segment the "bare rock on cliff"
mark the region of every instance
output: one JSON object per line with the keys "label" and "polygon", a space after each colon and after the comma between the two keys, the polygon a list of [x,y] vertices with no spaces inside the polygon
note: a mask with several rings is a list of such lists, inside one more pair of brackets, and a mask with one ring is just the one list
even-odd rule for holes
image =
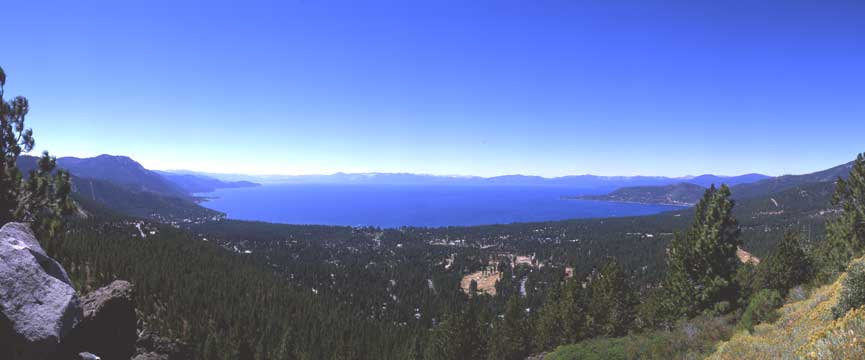
{"label": "bare rock on cliff", "polygon": [[63,345],[67,352],[76,353],[83,351],[91,352],[104,359],[130,359],[135,352],[135,346],[137,339],[137,319],[133,297],[133,287],[131,283],[121,280],[117,280],[82,297],[82,304],[84,311],[84,318],[71,334],[68,339]]}
{"label": "bare rock on cliff", "polygon": [[48,256],[39,244],[29,226],[19,223],[8,223],[0,229],[0,358],[18,360],[51,358],[60,344],[82,318],[82,310],[74,289],[68,276],[60,264]]}

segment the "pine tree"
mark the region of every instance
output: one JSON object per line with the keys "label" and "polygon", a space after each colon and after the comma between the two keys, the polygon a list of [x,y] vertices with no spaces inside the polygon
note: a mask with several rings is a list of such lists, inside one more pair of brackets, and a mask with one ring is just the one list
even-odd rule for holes
{"label": "pine tree", "polygon": [[691,317],[704,310],[725,311],[736,298],[737,293],[734,277],[739,264],[736,251],[740,244],[738,224],[732,215],[734,205],[729,188],[724,184],[718,189],[713,185],[708,189],[695,209],[694,222],[684,235],[678,233],[669,247],[667,261],[668,268],[667,275],[663,284],[666,294],[665,306],[669,315],[673,317]]}
{"label": "pine tree", "polygon": [[70,176],[67,172],[60,170],[55,171],[56,160],[45,151],[38,162],[37,168],[30,171],[26,180],[18,168],[17,160],[22,153],[30,152],[35,145],[33,131],[25,126],[26,117],[29,112],[29,101],[24,97],[18,96],[8,102],[4,99],[6,74],[0,67],[0,224],[12,221],[25,221],[32,222],[35,231],[42,236],[51,237],[59,227],[62,217],[72,214],[76,207],[70,197],[71,191]]}
{"label": "pine tree", "polygon": [[470,305],[463,311],[448,314],[442,323],[433,330],[424,354],[424,359],[473,359],[482,358],[486,348],[484,343],[479,320],[479,315],[474,305]]}
{"label": "pine tree", "polygon": [[288,360],[293,359],[293,344],[290,330],[286,329],[283,333],[279,343],[278,347],[275,352],[275,360]]}
{"label": "pine tree", "polygon": [[423,358],[421,343],[418,335],[414,335],[408,343],[406,343],[406,350],[403,352],[407,355],[404,357],[408,360],[418,360]]}
{"label": "pine tree", "polygon": [[507,301],[503,320],[499,322],[495,323],[492,335],[492,343],[487,359],[524,360],[530,351],[530,340],[528,335],[531,331],[528,327],[529,323],[525,317],[525,313],[520,300],[518,296],[513,296]]}
{"label": "pine tree", "polygon": [[221,359],[218,339],[216,334],[210,333],[207,337],[203,345],[201,353],[203,359]]}
{"label": "pine tree", "polygon": [[533,340],[533,347],[536,352],[541,352],[553,349],[564,342],[562,338],[564,322],[563,320],[562,301],[561,293],[559,288],[555,287],[548,291],[544,304],[540,311],[534,327]]}
{"label": "pine tree", "polygon": [[589,307],[589,315],[595,334],[606,336],[624,336],[632,326],[635,316],[636,299],[628,283],[625,273],[614,259],[604,265],[598,275],[591,283],[591,301]]}
{"label": "pine tree", "polygon": [[840,206],[843,210],[842,215],[827,225],[827,239],[820,251],[824,270],[831,274],[843,271],[851,258],[861,256],[865,250],[865,152],[858,155],[854,162],[847,180],[839,178],[836,183],[836,187],[833,197],[833,205]]}
{"label": "pine tree", "polygon": [[799,238],[796,232],[789,231],[785,235],[771,255],[767,257],[765,261],[759,265],[756,284],[761,288],[778,290],[780,294],[785,295],[788,290],[793,287],[806,281],[810,273],[810,263],[807,256],[800,246]]}

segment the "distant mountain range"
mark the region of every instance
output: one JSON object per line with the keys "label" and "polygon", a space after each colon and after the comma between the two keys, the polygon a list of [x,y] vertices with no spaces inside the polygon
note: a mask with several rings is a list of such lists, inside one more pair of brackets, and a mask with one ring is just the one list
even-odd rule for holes
{"label": "distant mountain range", "polygon": [[261,185],[248,181],[225,181],[202,175],[184,174],[180,174],[162,171],[153,171],[177,186],[185,192],[191,194],[212,192],[218,189],[231,188],[253,187]]}
{"label": "distant mountain range", "polygon": [[689,205],[697,204],[706,189],[706,188],[700,185],[688,183],[679,183],[670,185],[658,186],[623,187],[605,195],[591,195],[575,197],[577,199],[619,202],[630,202],[650,204]]}
{"label": "distant mountain range", "polygon": [[[69,170],[72,174],[76,200],[92,212],[110,212],[122,215],[153,218],[165,221],[180,221],[219,217],[223,214],[201,207],[195,195],[223,188],[256,186],[260,183],[311,184],[453,185],[558,186],[569,189],[581,189],[583,193],[596,194],[586,198],[598,200],[688,205],[697,202],[707,185],[724,183],[732,186],[733,195],[742,205],[764,211],[793,210],[790,206],[801,207],[823,206],[828,200],[836,178],[847,176],[853,162],[810,174],[773,177],[757,174],[748,174],[730,177],[711,175],[703,175],[694,177],[608,176],[583,175],[548,178],[536,176],[514,175],[485,178],[481,177],[441,176],[398,173],[378,173],[288,176],[258,176],[204,173],[185,171],[152,171],[126,156],[101,155],[93,158],[62,157],[58,159],[58,166]],[[24,155],[19,158],[18,166],[25,171],[35,168],[38,158]]]}
{"label": "distant mountain range", "polygon": [[[824,193],[833,186],[835,180],[839,178],[847,178],[853,163],[849,162],[826,170],[804,175],[788,175],[738,183],[728,182],[734,199],[739,200],[750,199],[771,194],[782,193],[789,190],[807,187],[813,192]],[[652,204],[694,205],[698,202],[709,183],[709,184],[718,182],[708,181],[693,182],[689,181],[671,185],[655,186],[624,187],[603,195],[591,195],[574,197],[580,199],[622,202],[634,202]]]}
{"label": "distant mountain range", "polygon": [[142,165],[128,157],[122,156],[101,155],[96,157],[88,158],[62,157],[57,159],[57,166],[70,171],[76,177],[102,180],[138,191],[144,191],[173,196],[185,196],[189,195],[181,187],[155,172],[145,169]]}
{"label": "distant mountain range", "polygon": [[[71,171],[75,199],[90,212],[104,214],[108,213],[170,221],[211,218],[224,216],[218,212],[199,206],[196,194],[223,188],[245,187],[259,185],[249,182],[229,182],[198,175],[180,175],[149,170],[130,158],[123,156],[100,155],[96,157],[88,158],[62,157],[57,159],[57,167]],[[37,167],[38,157],[24,155],[18,158],[18,167],[25,173]]]}
{"label": "distant mountain range", "polygon": [[557,186],[589,190],[597,193],[601,193],[629,186],[662,186],[685,182],[706,186],[723,183],[733,185],[753,182],[769,178],[769,176],[758,174],[748,174],[737,176],[704,175],[692,177],[628,176],[611,176],[579,175],[549,178],[525,175],[510,175],[491,177],[463,176],[447,176],[401,173],[337,173],[330,175],[299,175],[295,176],[279,175],[255,175],[204,173],[180,170],[175,170],[170,173],[205,176],[228,181],[250,181],[258,183],[303,184],[367,184],[390,185],[497,185],[520,186]]}
{"label": "distant mountain range", "polygon": [[[200,175],[182,174],[148,170],[139,163],[128,157],[124,156],[102,155],[90,158],[61,157],[57,159],[57,167],[70,171],[74,175],[81,178],[102,180],[137,191],[142,191],[171,196],[187,197],[197,193],[209,192],[222,188],[250,187],[259,185],[248,181],[230,182]],[[26,161],[35,162],[38,158],[30,157]]]}

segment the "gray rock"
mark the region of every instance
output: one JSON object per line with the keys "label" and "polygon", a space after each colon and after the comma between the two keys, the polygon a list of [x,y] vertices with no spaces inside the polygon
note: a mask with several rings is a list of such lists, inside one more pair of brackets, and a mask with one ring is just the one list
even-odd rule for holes
{"label": "gray rock", "polygon": [[78,353],[84,351],[92,352],[107,359],[130,359],[134,353],[137,337],[137,318],[135,311],[133,296],[133,286],[128,281],[117,280],[108,285],[86,295],[81,299],[84,312],[84,318],[63,344],[64,353]]}
{"label": "gray rock", "polygon": [[8,223],[0,229],[0,358],[16,359],[43,359],[52,357],[61,342],[82,318],[82,310],[70,280],[60,264],[48,256],[39,244],[29,226],[19,223]]}
{"label": "gray rock", "polygon": [[101,358],[100,357],[88,352],[83,352],[78,354],[80,360],[101,360]]}

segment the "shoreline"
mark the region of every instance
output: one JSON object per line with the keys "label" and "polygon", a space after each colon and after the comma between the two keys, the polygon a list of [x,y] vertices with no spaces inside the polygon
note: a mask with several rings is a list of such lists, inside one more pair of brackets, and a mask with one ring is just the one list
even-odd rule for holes
{"label": "shoreline", "polygon": [[577,196],[561,196],[559,200],[573,200],[592,201],[612,203],[630,204],[647,205],[663,205],[667,206],[688,207],[692,207],[697,204],[681,203],[653,202],[628,201],[622,200],[612,200],[592,198],[588,198]]}

